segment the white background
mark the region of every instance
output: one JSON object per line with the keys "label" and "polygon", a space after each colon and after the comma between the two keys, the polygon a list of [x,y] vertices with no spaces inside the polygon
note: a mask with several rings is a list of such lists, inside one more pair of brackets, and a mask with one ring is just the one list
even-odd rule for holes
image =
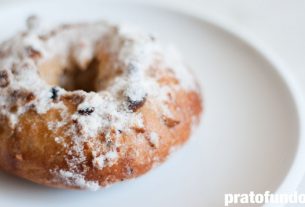
{"label": "white background", "polygon": [[[281,61],[293,76],[305,93],[305,0],[145,0],[141,0],[147,2],[149,1],[155,4],[164,4],[175,7],[180,7],[188,10],[195,14],[206,16],[217,19],[228,24],[232,25],[239,30],[248,34],[258,40]],[[305,193],[305,178],[297,190],[301,193]],[[10,3],[12,0],[0,0],[0,7],[5,3]],[[304,158],[304,166],[305,164],[305,156]]]}

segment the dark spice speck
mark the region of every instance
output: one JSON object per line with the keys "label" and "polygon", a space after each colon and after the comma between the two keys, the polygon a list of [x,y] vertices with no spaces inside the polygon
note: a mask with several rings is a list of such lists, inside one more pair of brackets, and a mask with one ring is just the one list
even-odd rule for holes
{"label": "dark spice speck", "polygon": [[52,95],[51,98],[51,99],[56,100],[58,97],[58,89],[57,89],[53,87],[51,90]]}
{"label": "dark spice speck", "polygon": [[134,172],[134,169],[131,167],[127,167],[126,170],[127,175],[131,176]]}
{"label": "dark spice speck", "polygon": [[0,87],[3,88],[7,87],[9,84],[9,79],[7,71],[0,71]]}
{"label": "dark spice speck", "polygon": [[86,115],[84,116],[89,115],[90,115],[94,112],[95,108],[93,107],[89,107],[91,108],[87,108],[78,110],[78,113],[81,115]]}

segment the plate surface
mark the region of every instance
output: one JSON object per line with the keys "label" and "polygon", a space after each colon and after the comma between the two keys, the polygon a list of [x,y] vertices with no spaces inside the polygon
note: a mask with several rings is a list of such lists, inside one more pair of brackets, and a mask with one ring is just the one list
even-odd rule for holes
{"label": "plate surface", "polygon": [[300,129],[299,116],[293,97],[285,82],[271,63],[262,55],[246,43],[228,32],[208,22],[184,14],[155,7],[133,4],[122,3],[118,4],[94,0],[87,0],[82,3],[77,1],[63,1],[18,3],[14,6],[10,5],[0,8],[0,41],[5,39],[24,27],[25,18],[32,13],[40,16],[45,24],[49,24],[106,19],[116,22],[123,22],[130,23],[155,34],[164,42],[174,43],[181,52],[184,58],[192,68],[201,85],[205,102],[205,114],[199,128],[193,135],[192,139],[180,150],[174,153],[166,163],[137,179],[119,184],[97,192],[89,192],[56,190],[40,186],[0,172],[0,194],[1,206],[16,207],[23,206],[40,207],[59,206],[72,207],[131,206],[135,207],[172,206],[178,207],[187,206],[223,206],[223,199],[224,193],[246,193],[250,191],[260,192],[276,190],[284,180],[290,169],[294,160],[298,146]]}

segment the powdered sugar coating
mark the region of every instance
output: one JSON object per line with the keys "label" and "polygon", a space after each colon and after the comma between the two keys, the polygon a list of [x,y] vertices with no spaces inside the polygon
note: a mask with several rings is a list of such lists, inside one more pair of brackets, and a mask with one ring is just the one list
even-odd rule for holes
{"label": "powdered sugar coating", "polygon": [[[8,74],[9,85],[0,89],[0,115],[7,117],[13,129],[18,125],[19,117],[27,111],[32,110],[39,114],[46,114],[51,108],[60,110],[61,122],[48,122],[48,129],[54,132],[72,121],[76,123],[65,132],[67,136],[72,137],[72,143],[69,147],[62,137],[55,137],[54,141],[67,147],[68,155],[74,155],[66,158],[68,170],[54,168],[50,171],[67,185],[96,190],[99,186],[97,182],[85,179],[86,168],[81,170],[76,167],[86,161],[84,151],[84,144],[97,145],[101,148],[105,146],[91,139],[103,133],[106,143],[112,141],[109,151],[103,155],[98,152],[92,153],[94,167],[101,169],[107,166],[112,166],[118,159],[120,153],[115,150],[120,144],[120,140],[107,140],[111,133],[119,133],[123,130],[127,131],[134,127],[139,128],[143,127],[142,113],[134,113],[135,108],[129,105],[139,105],[148,97],[157,101],[163,113],[170,116],[170,111],[167,107],[168,94],[173,90],[159,84],[157,78],[149,75],[149,70],[156,64],[160,67],[170,69],[179,82],[178,89],[181,87],[191,91],[196,89],[193,79],[177,54],[170,49],[164,48],[153,38],[128,27],[124,26],[113,25],[103,22],[58,27],[52,30],[40,31],[37,27],[35,18],[28,21],[29,30],[18,34],[14,37],[0,45],[0,53],[5,55],[0,58],[0,70]],[[80,69],[85,70],[89,63],[99,51],[101,47],[107,48],[107,52],[115,57],[116,61],[109,67],[114,70],[118,68],[122,69],[122,75],[114,76],[106,86],[102,81],[98,87],[102,90],[95,92],[87,92],[80,90],[71,92],[59,87],[56,88],[56,97],[62,97],[72,95],[76,95],[83,98],[74,114],[69,115],[67,107],[61,99],[54,101],[53,86],[45,82],[40,76],[39,65],[49,60],[56,58],[60,66],[67,67],[71,65],[71,59]],[[159,144],[159,136],[154,133],[150,133],[150,141],[156,148]],[[25,97],[35,97],[23,102],[24,97],[11,95],[17,92],[25,92]],[[9,110],[17,104],[16,111]],[[2,83],[7,80],[0,80]]]}
{"label": "powdered sugar coating", "polygon": [[94,191],[98,190],[100,187],[98,183],[99,182],[90,181],[86,181],[85,177],[83,175],[70,172],[71,171],[58,170],[60,171],[56,172],[58,174],[58,178],[63,180],[63,181],[66,185],[80,187],[84,189],[88,189]]}
{"label": "powdered sugar coating", "polygon": [[149,138],[149,140],[153,146],[158,147],[159,145],[159,139],[160,139],[159,135],[155,132],[151,132]]}

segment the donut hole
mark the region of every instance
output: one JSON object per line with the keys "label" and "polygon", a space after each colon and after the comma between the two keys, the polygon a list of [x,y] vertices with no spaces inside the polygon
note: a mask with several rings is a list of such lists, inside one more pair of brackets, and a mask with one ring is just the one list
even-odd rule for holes
{"label": "donut hole", "polygon": [[39,65],[39,73],[42,79],[46,81],[49,84],[53,86],[58,86],[63,88],[68,91],[83,90],[87,92],[92,92],[90,91],[96,92],[98,91],[96,85],[97,80],[98,76],[98,69],[99,65],[97,60],[93,59],[88,63],[86,67],[82,68],[75,64],[69,64],[69,66],[63,66],[59,64],[59,61],[53,60],[45,62]]}

